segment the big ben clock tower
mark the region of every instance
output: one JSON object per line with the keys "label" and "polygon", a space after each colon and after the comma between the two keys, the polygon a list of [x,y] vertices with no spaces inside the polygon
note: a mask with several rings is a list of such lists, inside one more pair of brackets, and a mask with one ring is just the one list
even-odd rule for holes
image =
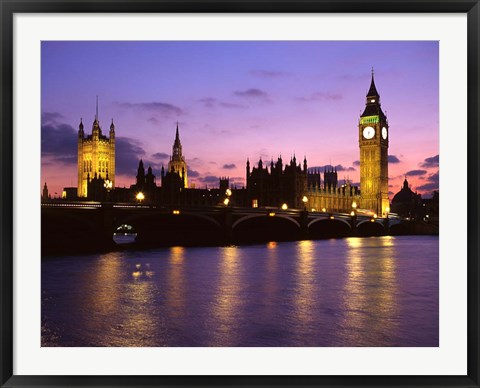
{"label": "big ben clock tower", "polygon": [[361,207],[372,211],[380,217],[386,217],[389,205],[388,192],[388,158],[389,130],[387,118],[381,109],[380,98],[375,86],[374,79],[373,68],[370,88],[366,97],[366,104],[365,109],[360,118],[359,123],[360,170]]}

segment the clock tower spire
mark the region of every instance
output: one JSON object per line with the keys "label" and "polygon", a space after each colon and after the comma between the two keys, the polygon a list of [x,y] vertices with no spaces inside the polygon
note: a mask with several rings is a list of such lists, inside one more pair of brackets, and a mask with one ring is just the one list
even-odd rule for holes
{"label": "clock tower spire", "polygon": [[360,115],[359,125],[360,171],[361,207],[372,211],[380,217],[386,216],[389,205],[388,192],[388,160],[389,130],[387,116],[382,112],[380,101],[380,96],[375,86],[373,67],[370,87],[366,96],[366,102],[364,112]]}

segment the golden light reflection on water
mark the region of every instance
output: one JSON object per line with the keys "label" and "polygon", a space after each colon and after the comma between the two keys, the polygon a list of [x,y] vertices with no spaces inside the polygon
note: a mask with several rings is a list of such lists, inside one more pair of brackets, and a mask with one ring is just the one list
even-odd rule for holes
{"label": "golden light reflection on water", "polygon": [[[87,339],[91,335],[95,336],[96,346],[141,346],[151,341],[152,330],[155,326],[151,312],[147,307],[154,291],[151,281],[147,281],[148,276],[144,270],[141,264],[131,264],[131,272],[125,274],[125,259],[122,253],[114,252],[100,256],[96,266],[97,270],[88,275],[87,283],[91,285],[84,293],[89,299],[78,305],[87,310],[84,315],[88,317],[84,323],[85,336]],[[101,332],[102,336],[96,336]]]}
{"label": "golden light reflection on water", "polygon": [[240,296],[243,286],[240,274],[241,268],[241,256],[238,247],[225,247],[221,249],[221,254],[219,266],[219,279],[217,288],[213,299],[212,318],[217,328],[212,332],[213,344],[222,343],[222,346],[234,346],[236,341],[236,327],[239,318],[242,312],[240,307],[244,302]]}
{"label": "golden light reflection on water", "polygon": [[[394,249],[388,247],[393,247],[393,237],[382,238],[382,246],[378,247],[378,239],[373,246],[371,240],[364,238],[350,238],[346,239],[348,245],[346,267],[346,279],[343,292],[344,318],[341,324],[342,335],[345,342],[367,345],[375,339],[369,337],[371,333],[391,333],[395,331],[397,325],[398,307],[397,291],[398,291],[396,262]],[[382,256],[377,255],[381,250]]]}
{"label": "golden light reflection on water", "polygon": [[[121,303],[121,282],[117,281],[122,277],[122,271],[121,254],[117,252],[102,255],[98,260],[98,264],[94,267],[98,270],[85,274],[85,292],[79,295],[82,297],[87,297],[86,305],[90,306],[91,314],[100,321],[104,319],[106,320],[111,316],[117,312]],[[87,320],[86,325],[95,325],[96,320]],[[79,302],[78,305],[82,305],[86,303]],[[96,329],[94,327],[89,329]]]}
{"label": "golden light reflection on water", "polygon": [[185,304],[185,294],[186,290],[185,269],[185,248],[177,246],[170,248],[169,263],[167,278],[167,282],[169,285],[166,297],[166,311],[171,318],[178,318],[184,314]]}
{"label": "golden light reflection on water", "polygon": [[296,316],[301,326],[312,322],[314,318],[313,313],[313,309],[314,305],[317,301],[318,295],[315,295],[315,274],[314,270],[315,250],[315,245],[314,241],[308,240],[298,241],[296,246],[297,250],[297,258],[298,262],[296,268],[296,290],[293,302],[295,306]]}

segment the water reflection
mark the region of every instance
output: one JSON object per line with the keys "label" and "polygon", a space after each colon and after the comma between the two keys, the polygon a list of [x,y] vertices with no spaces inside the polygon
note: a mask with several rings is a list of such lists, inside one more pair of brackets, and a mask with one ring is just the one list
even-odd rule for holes
{"label": "water reflection", "polygon": [[296,316],[299,325],[309,326],[314,319],[314,307],[320,295],[315,295],[315,276],[314,263],[315,259],[314,242],[310,240],[305,240],[297,242],[297,259],[298,261],[296,267],[296,288],[293,302],[295,306]]}
{"label": "water reflection", "polygon": [[242,278],[240,275],[241,267],[241,258],[240,251],[235,247],[223,247],[220,252],[221,253],[218,271],[219,280],[215,293],[212,309],[213,324],[217,327],[211,332],[213,345],[221,344],[221,346],[236,346],[238,339],[238,332],[236,329],[238,322],[241,318],[242,310],[241,306],[243,302],[242,297],[240,293],[243,287]]}
{"label": "water reflection", "polygon": [[168,261],[167,284],[169,285],[166,296],[166,313],[173,319],[183,316],[185,308],[185,295],[187,286],[185,278],[185,247],[171,247]]}
{"label": "water reflection", "polygon": [[344,316],[341,336],[342,342],[349,343],[355,342],[360,346],[385,346],[386,338],[391,338],[391,333],[395,331],[398,305],[397,290],[397,278],[396,261],[394,255],[392,236],[387,238],[381,237],[374,240],[363,238],[347,238],[347,245],[346,280],[343,293]]}
{"label": "water reflection", "polygon": [[273,243],[239,247],[176,248],[114,253],[98,256],[68,257],[42,261],[42,346],[438,346],[438,238],[401,236]]}

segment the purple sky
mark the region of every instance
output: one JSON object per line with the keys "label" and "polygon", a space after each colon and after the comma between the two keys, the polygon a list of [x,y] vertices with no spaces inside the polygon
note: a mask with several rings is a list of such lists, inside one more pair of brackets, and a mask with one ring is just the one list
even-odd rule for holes
{"label": "purple sky", "polygon": [[358,120],[365,103],[365,96],[370,84],[372,65],[375,70],[375,82],[390,124],[389,171],[391,193],[398,192],[406,174],[413,190],[427,195],[438,188],[438,167],[439,139],[438,42],[391,41],[384,42],[284,41],[214,41],[178,42],[42,42],[42,185],[46,181],[52,195],[77,184],[76,155],[78,123],[83,116],[86,134],[90,134],[95,112],[95,98],[99,95],[99,117],[103,132],[107,133],[112,117],[116,125],[117,147],[116,186],[129,187],[134,182],[140,156],[160,177],[160,165],[168,163],[175,135],[175,124],[179,121],[180,135],[189,170],[189,184],[194,183],[197,187],[218,186],[218,176],[229,176],[232,183],[244,186],[246,158],[255,164],[260,157],[267,162],[281,154],[285,163],[295,154],[299,163],[306,154],[309,167],[336,165],[340,180],[347,176],[354,184],[359,182]]}

